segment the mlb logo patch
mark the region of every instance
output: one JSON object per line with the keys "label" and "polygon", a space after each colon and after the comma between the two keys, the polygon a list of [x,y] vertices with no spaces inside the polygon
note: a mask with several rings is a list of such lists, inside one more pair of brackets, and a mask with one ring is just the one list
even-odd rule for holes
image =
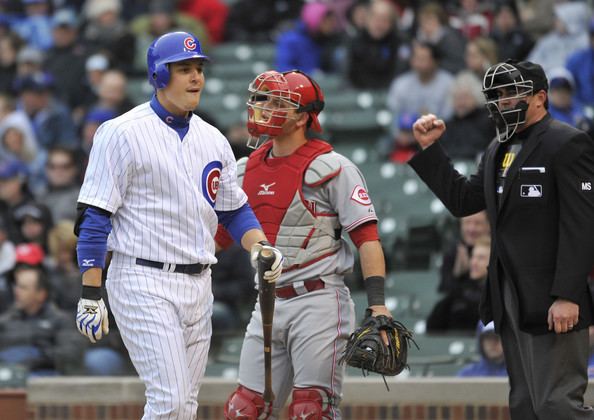
{"label": "mlb logo patch", "polygon": [[521,185],[521,189],[520,193],[521,197],[528,198],[538,198],[542,197],[543,194],[542,185],[533,184],[529,184],[527,185]]}

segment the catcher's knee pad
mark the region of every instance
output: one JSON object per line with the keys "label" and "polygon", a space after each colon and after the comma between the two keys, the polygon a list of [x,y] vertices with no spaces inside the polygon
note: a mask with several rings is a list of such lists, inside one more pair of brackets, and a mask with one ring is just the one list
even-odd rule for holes
{"label": "catcher's knee pad", "polygon": [[266,404],[263,398],[262,394],[258,393],[240,385],[237,389],[228,399],[225,405],[224,410],[225,419],[230,420],[234,419],[251,420],[264,420],[269,418],[272,408],[271,404]]}
{"label": "catcher's knee pad", "polygon": [[292,394],[292,401],[289,407],[289,418],[317,420],[333,419],[332,410],[334,405],[334,401],[327,389],[320,387],[309,387],[307,388],[294,388]]}

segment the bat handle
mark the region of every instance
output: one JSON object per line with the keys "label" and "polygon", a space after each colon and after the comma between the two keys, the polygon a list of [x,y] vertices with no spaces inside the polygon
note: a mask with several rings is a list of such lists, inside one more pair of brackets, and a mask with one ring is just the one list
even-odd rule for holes
{"label": "bat handle", "polygon": [[263,398],[265,402],[271,404],[274,400],[275,396],[272,390],[272,361],[271,357],[272,335],[272,328],[275,298],[275,284],[264,280],[263,278],[266,271],[270,270],[275,259],[274,251],[265,248],[261,250],[258,256],[258,268],[260,304],[263,328],[264,354],[265,381],[264,386]]}

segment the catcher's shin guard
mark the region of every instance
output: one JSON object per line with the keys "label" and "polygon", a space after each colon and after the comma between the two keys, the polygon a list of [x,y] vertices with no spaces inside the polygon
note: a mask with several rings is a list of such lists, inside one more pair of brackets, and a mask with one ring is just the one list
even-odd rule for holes
{"label": "catcher's shin guard", "polygon": [[306,388],[294,388],[292,395],[292,401],[288,409],[289,418],[315,420],[325,420],[334,418],[331,410],[334,405],[333,399],[325,388],[317,387],[310,387]]}
{"label": "catcher's shin guard", "polygon": [[269,418],[273,407],[265,402],[261,394],[244,387],[240,385],[234,393],[230,396],[225,405],[224,410],[225,419],[230,420],[238,419],[247,420],[265,420]]}

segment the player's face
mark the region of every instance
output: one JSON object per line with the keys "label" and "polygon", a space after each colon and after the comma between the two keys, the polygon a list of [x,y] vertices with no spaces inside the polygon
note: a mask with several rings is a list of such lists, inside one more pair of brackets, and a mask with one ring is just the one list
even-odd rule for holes
{"label": "player's face", "polygon": [[169,64],[170,80],[167,86],[163,89],[158,91],[159,99],[161,103],[167,110],[175,115],[182,116],[193,110],[198,106],[205,81],[203,70],[204,61],[201,59],[193,59]]}

